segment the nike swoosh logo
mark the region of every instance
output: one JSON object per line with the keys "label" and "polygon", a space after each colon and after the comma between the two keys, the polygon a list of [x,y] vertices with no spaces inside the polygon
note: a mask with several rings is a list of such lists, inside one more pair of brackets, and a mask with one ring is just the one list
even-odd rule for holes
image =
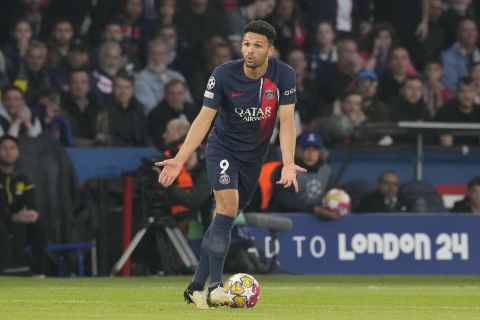
{"label": "nike swoosh logo", "polygon": [[237,92],[232,92],[232,97],[235,97],[243,95],[245,93]]}

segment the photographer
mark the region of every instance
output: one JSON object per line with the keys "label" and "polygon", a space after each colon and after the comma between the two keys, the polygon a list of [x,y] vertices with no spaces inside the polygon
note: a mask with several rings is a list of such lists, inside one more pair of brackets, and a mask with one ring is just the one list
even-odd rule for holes
{"label": "photographer", "polygon": [[[178,226],[184,234],[188,231],[188,222],[200,211],[204,229],[208,228],[211,217],[210,189],[207,178],[204,160],[205,156],[201,147],[195,152],[194,152],[185,164],[178,178],[174,184],[164,190],[170,212],[174,217]],[[180,146],[190,126],[189,122],[182,118],[176,118],[167,123],[166,130],[163,135],[164,144],[169,147],[163,152],[166,158],[174,157]]]}

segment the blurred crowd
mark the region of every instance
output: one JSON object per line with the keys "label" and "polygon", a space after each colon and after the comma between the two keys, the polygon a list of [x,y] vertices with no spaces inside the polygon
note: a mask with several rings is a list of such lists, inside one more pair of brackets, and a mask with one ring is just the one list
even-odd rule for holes
{"label": "blurred crowd", "polygon": [[[241,26],[252,20],[265,19],[275,27],[278,33],[275,56],[291,65],[296,70],[298,99],[297,108],[298,132],[313,130],[320,132],[328,145],[359,143],[386,145],[412,142],[408,137],[378,134],[368,138],[355,136],[355,129],[365,123],[409,121],[480,122],[480,55],[477,23],[480,17],[479,3],[469,0],[184,0],[90,0],[78,1],[54,0],[13,0],[0,2],[0,86],[2,93],[0,112],[0,134],[36,136],[49,134],[66,146],[140,146],[151,145],[164,148],[163,135],[168,121],[179,117],[191,122],[201,107],[206,82],[215,67],[232,59],[241,58]],[[478,137],[457,137],[446,134],[428,141],[446,146],[459,144],[478,145]]]}

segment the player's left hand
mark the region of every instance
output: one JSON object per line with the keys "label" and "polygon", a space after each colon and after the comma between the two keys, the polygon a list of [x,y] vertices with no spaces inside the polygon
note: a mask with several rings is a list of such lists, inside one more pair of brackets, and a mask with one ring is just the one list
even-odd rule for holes
{"label": "player's left hand", "polygon": [[275,183],[279,184],[284,185],[284,188],[287,188],[293,185],[295,189],[295,193],[299,191],[298,183],[296,178],[296,174],[299,173],[305,173],[308,171],[307,170],[297,165],[294,164],[286,166],[283,166],[281,173],[281,179]]}

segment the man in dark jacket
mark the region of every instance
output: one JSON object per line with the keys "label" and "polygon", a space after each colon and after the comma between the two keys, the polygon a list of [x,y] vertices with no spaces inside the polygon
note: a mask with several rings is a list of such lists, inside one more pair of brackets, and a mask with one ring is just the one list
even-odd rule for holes
{"label": "man in dark jacket", "polygon": [[181,117],[187,120],[191,123],[195,118],[198,112],[198,108],[193,105],[186,102],[187,92],[186,84],[182,81],[178,80],[171,80],[165,87],[165,99],[149,113],[147,123],[148,132],[153,142],[159,149],[163,149],[164,145],[162,136],[166,129],[167,123],[172,119]]}
{"label": "man in dark jacket", "polygon": [[32,247],[32,263],[30,270],[33,274],[40,275],[45,274],[46,262],[46,234],[45,229],[39,214],[35,209],[34,196],[34,186],[26,176],[21,174],[16,171],[16,166],[19,155],[18,143],[16,139],[10,136],[6,135],[0,138],[0,273],[6,274],[28,272],[29,268],[26,264],[24,247],[28,242]]}
{"label": "man in dark jacket", "polygon": [[394,213],[399,212],[405,212],[409,211],[407,201],[399,192],[400,182],[397,175],[394,171],[388,170],[380,174],[376,191],[361,198],[360,202],[357,208],[354,208],[354,212],[361,213],[386,213],[390,212]]}
{"label": "man in dark jacket", "polygon": [[134,85],[133,78],[125,72],[121,72],[114,77],[113,84],[113,102],[108,109],[108,121],[109,125],[110,145],[122,147],[131,146],[141,146],[145,145],[145,137],[146,135],[144,113],[144,107],[138,102],[134,96]]}
{"label": "man in dark jacket", "polygon": [[76,146],[81,146],[102,145],[107,143],[106,137],[108,130],[105,123],[102,123],[100,115],[105,111],[104,105],[99,100],[96,96],[91,93],[90,78],[88,71],[85,69],[80,69],[72,72],[70,76],[69,86],[69,90],[65,95],[63,101],[63,111],[71,126]]}
{"label": "man in dark jacket", "polygon": [[469,181],[467,187],[467,194],[464,199],[456,202],[453,207],[452,212],[463,213],[480,214],[480,176],[476,176]]}

